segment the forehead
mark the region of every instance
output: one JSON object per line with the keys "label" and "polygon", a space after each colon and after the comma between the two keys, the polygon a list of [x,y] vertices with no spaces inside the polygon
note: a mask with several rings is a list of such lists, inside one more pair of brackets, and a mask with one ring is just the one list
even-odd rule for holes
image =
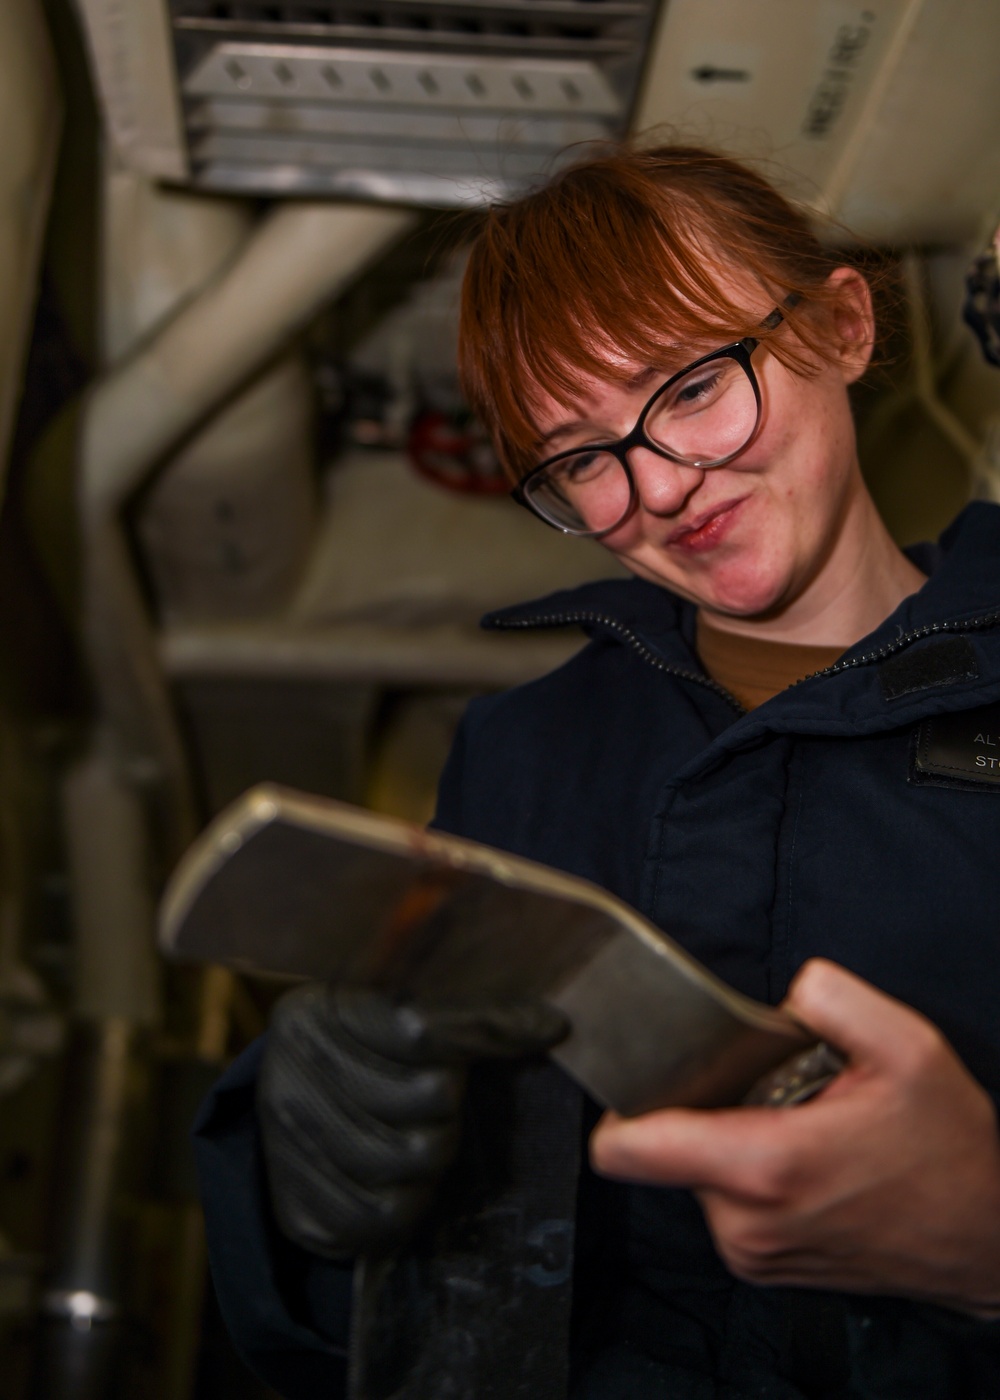
{"label": "forehead", "polygon": [[670,370],[654,366],[630,366],[627,378],[609,374],[606,378],[584,374],[578,376],[579,389],[572,399],[561,400],[539,388],[531,403],[531,417],[539,435],[539,445],[543,445],[555,433],[578,423],[597,422],[603,417],[632,402],[641,405],[653,385],[659,383]]}
{"label": "forehead", "polygon": [[691,343],[666,347],[654,364],[620,358],[609,360],[606,374],[577,373],[574,377],[574,393],[565,399],[557,397],[537,385],[533,386],[529,410],[532,423],[536,430],[536,450],[542,450],[551,443],[556,451],[560,434],[579,428],[585,430],[589,427],[605,430],[620,416],[637,415],[664,381],[700,358],[727,343],[723,337],[701,345]]}
{"label": "forehead", "polygon": [[[560,361],[573,391],[565,396],[553,393],[530,374],[526,377],[526,405],[531,420],[541,437],[550,433],[560,424],[584,418],[622,400],[638,400],[640,405],[660,382],[702,356],[749,333],[774,309],[776,297],[749,270],[706,256],[706,301],[718,306],[718,325],[712,329],[705,312],[674,291],[664,302],[662,339],[657,333],[655,349],[647,343],[645,355],[630,353],[624,346],[628,338],[624,333],[617,344],[614,331],[595,328],[586,347],[589,364],[587,370],[550,351],[551,357]],[[672,314],[670,303],[681,309]]]}

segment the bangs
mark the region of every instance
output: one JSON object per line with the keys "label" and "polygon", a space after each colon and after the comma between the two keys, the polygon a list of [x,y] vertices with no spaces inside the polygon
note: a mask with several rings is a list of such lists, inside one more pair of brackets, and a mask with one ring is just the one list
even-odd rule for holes
{"label": "bangs", "polygon": [[491,432],[507,472],[517,480],[537,463],[538,435],[536,416],[543,395],[567,407],[579,397],[582,376],[623,383],[650,365],[669,372],[721,345],[753,335],[764,341],[775,333],[761,330],[761,299],[778,306],[794,293],[802,300],[784,317],[798,335],[775,340],[771,350],[790,367],[806,374],[832,355],[816,319],[828,276],[839,261],[818,242],[804,218],[758,175],[715,153],[677,147],[645,152],[624,151],[568,169],[545,188],[513,204],[491,209],[473,246],[463,284],[459,356],[465,394]]}

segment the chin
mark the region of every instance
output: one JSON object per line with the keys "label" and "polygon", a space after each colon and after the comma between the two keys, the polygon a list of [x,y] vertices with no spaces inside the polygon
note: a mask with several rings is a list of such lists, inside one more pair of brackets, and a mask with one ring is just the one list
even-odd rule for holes
{"label": "chin", "polygon": [[688,570],[667,560],[630,558],[623,552],[618,556],[633,572],[682,596],[700,607],[734,618],[763,620],[780,612],[794,590],[794,570],[787,560],[779,557],[749,558],[742,551],[725,559],[719,555],[710,561],[704,556],[702,566]]}
{"label": "chin", "polygon": [[756,575],[751,577],[711,579],[686,591],[689,598],[700,606],[727,616],[746,620],[772,617],[781,611],[789,593],[786,579]]}

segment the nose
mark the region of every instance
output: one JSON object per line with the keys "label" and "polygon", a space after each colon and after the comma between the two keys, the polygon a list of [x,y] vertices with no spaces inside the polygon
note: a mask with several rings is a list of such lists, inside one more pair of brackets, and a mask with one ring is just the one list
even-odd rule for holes
{"label": "nose", "polygon": [[640,504],[645,511],[658,516],[669,516],[679,512],[700,486],[706,473],[704,468],[684,465],[664,458],[644,447],[636,447],[629,453],[629,460]]}

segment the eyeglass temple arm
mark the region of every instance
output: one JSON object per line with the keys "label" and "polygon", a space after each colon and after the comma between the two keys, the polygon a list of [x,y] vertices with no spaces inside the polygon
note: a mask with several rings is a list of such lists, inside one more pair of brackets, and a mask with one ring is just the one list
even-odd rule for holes
{"label": "eyeglass temple arm", "polygon": [[[785,320],[784,309],[791,309],[798,305],[803,299],[800,294],[792,292],[783,300],[781,307],[777,307],[761,321],[760,326],[761,331],[771,331],[775,329]],[[760,343],[759,336],[747,336],[740,343],[749,351],[755,348]]]}

